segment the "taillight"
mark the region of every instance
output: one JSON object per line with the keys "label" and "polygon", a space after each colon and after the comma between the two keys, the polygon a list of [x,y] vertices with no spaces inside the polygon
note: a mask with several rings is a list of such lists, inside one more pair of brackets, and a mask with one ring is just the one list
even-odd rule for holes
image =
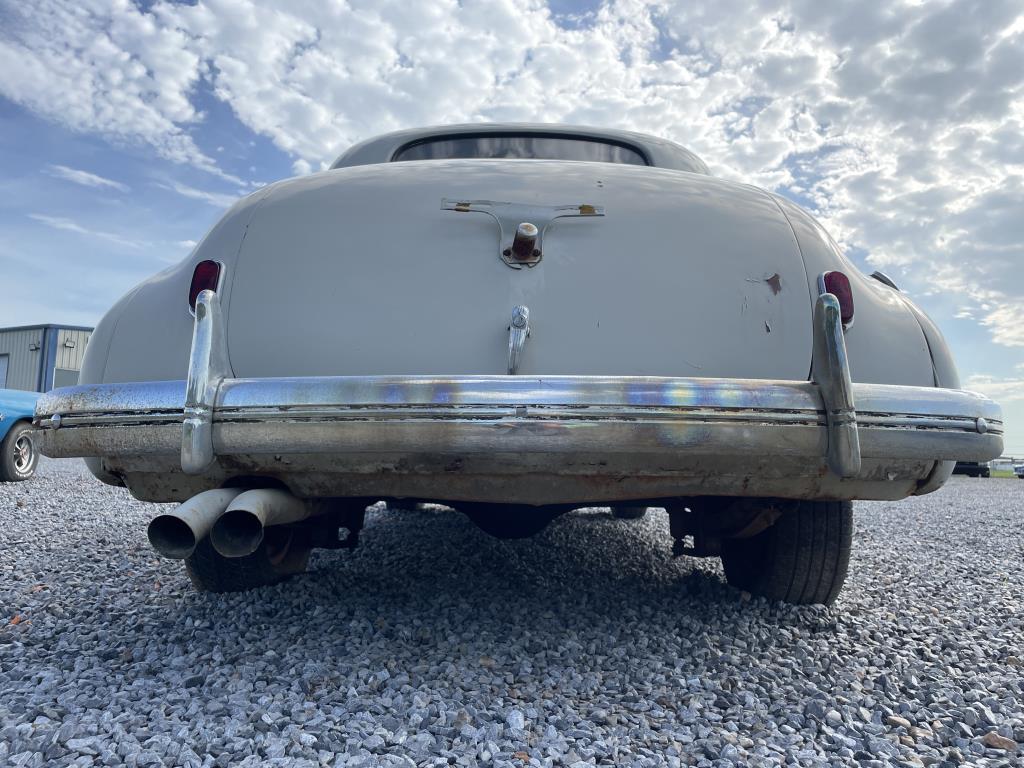
{"label": "taillight", "polygon": [[830,271],[823,274],[822,279],[824,291],[833,294],[839,302],[841,318],[843,325],[849,325],[854,317],[854,303],[850,281],[844,273],[837,271]]}
{"label": "taillight", "polygon": [[200,292],[207,289],[216,291],[219,282],[221,271],[221,263],[211,260],[205,260],[198,263],[194,270],[191,282],[188,299],[190,309],[194,312],[197,298]]}

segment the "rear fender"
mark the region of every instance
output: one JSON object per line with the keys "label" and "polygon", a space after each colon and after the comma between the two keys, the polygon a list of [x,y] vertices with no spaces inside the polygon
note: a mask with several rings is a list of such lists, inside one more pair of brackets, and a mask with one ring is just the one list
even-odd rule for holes
{"label": "rear fender", "polygon": [[918,307],[907,297],[901,294],[900,297],[917,320],[925,336],[932,362],[935,386],[952,389],[960,389],[960,378],[948,345],[938,328],[928,315]]}
{"label": "rear fender", "polygon": [[[854,294],[855,318],[845,335],[852,377],[855,382],[904,384],[959,389],[959,377],[947,344],[935,324],[902,293],[862,273],[846,259],[834,241],[810,215],[792,203],[776,196],[776,200],[793,227],[805,262],[810,292],[817,293],[817,276],[827,270],[839,268],[849,277]],[[928,475],[917,484],[914,495],[922,495],[939,489],[949,478],[955,465],[954,461],[935,461]]]}
{"label": "rear fender", "polygon": [[855,313],[854,322],[846,329],[845,340],[853,382],[921,386],[936,386],[932,357],[922,325],[899,292],[865,275],[843,255],[840,249],[820,224],[798,206],[778,196],[773,196],[793,228],[805,266],[811,297],[818,295],[818,276],[827,270],[842,270],[849,278],[854,295]]}
{"label": "rear fender", "polygon": [[[934,382],[936,386],[952,389],[960,389],[960,378],[947,343],[935,324],[924,311],[919,308],[908,298],[900,294],[902,298],[919,323],[927,342],[932,361]],[[937,462],[930,475],[919,483],[913,495],[923,495],[939,489],[950,477],[955,466],[955,461]]]}
{"label": "rear fender", "polygon": [[252,216],[272,187],[268,187],[236,203],[204,238],[187,259],[143,282],[122,299],[101,321],[93,335],[83,368],[80,384],[99,383],[174,380],[186,378],[194,319],[186,303],[192,274],[198,262],[209,259],[221,262],[225,270],[218,293],[223,304],[229,303],[238,255]]}

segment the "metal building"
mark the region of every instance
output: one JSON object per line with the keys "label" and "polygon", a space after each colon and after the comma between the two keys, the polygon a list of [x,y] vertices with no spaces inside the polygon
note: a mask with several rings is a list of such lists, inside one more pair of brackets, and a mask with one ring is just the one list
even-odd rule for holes
{"label": "metal building", "polygon": [[44,392],[56,387],[76,385],[86,347],[93,329],[85,327],[48,325],[33,325],[20,327],[0,328],[0,388]]}

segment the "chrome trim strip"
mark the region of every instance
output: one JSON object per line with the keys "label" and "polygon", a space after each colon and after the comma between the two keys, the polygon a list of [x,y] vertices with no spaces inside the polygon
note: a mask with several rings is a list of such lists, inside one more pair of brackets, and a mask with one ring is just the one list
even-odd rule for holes
{"label": "chrome trim strip", "polygon": [[[633,421],[644,420],[765,424],[826,426],[825,414],[816,411],[774,412],[696,408],[649,408],[628,410],[618,407],[602,407],[508,406],[504,408],[489,406],[455,406],[451,407],[402,405],[381,407],[320,406],[316,407],[284,406],[247,407],[232,409],[216,409],[212,423],[277,422],[326,422],[408,420],[444,421],[513,418],[521,420],[598,421]],[[122,411],[111,413],[82,413],[39,419],[39,427],[57,429],[52,418],[58,418],[62,429],[102,427],[180,424],[185,420],[181,409],[167,412],[139,411]],[[927,430],[978,433],[976,418],[897,414],[858,414],[858,429]],[[1002,421],[987,423],[986,433],[1002,435]]]}
{"label": "chrome trim strip", "polygon": [[[508,409],[553,407],[576,413],[582,409],[619,409],[623,419],[654,409],[711,411],[715,413],[814,414],[823,421],[824,405],[815,383],[766,380],[632,377],[569,377],[560,376],[352,377],[224,379],[216,393],[216,419],[254,409],[280,410],[283,414],[324,409],[407,408],[495,407]],[[53,415],[61,415],[62,429],[81,419],[182,419],[186,388],[185,380],[88,385],[56,389],[41,395],[36,408],[36,423],[48,427]],[[1000,407],[985,396],[968,391],[941,388],[854,383],[852,389],[861,421],[934,419],[976,424],[976,418],[984,418],[989,432],[1001,432],[1002,422]]]}

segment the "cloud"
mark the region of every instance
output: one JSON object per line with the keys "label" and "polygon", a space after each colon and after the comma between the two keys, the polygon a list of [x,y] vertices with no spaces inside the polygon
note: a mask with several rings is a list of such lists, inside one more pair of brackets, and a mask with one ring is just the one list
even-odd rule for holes
{"label": "cloud", "polygon": [[131,189],[125,184],[83,170],[71,168],[63,165],[48,165],[46,170],[50,175],[70,181],[83,186],[98,188],[110,188],[122,192],[127,192]]}
{"label": "cloud", "polygon": [[66,0],[41,0],[29,4],[4,1],[2,14],[4,21],[0,50],[0,94],[73,130],[103,134],[114,140],[152,146],[160,156],[179,163],[187,163],[230,179],[197,146],[188,131],[203,118],[190,99],[206,65],[189,48],[185,32],[160,23],[153,14],[144,12],[126,0],[70,2]]}
{"label": "cloud", "polygon": [[238,196],[234,195],[212,192],[195,188],[176,181],[170,181],[166,183],[158,183],[158,186],[175,192],[187,198],[199,200],[219,208],[227,208],[234,204],[238,200]]}
{"label": "cloud", "polygon": [[[164,157],[219,172],[192,138],[205,118],[196,98],[200,84],[250,129],[290,155],[296,173],[318,168],[356,141],[387,130],[426,124],[490,120],[575,122],[637,129],[676,140],[700,154],[716,174],[776,189],[811,207],[840,244],[890,272],[913,294],[956,291],[954,312],[985,327],[996,345],[1024,348],[1021,326],[1024,238],[1024,21],[1019,0],[826,4],[816,0],[654,0],[610,0],[580,17],[555,16],[541,0],[469,0],[411,4],[394,0],[313,1],[199,0],[192,5],[157,1],[145,11],[128,2],[49,0],[24,5],[7,1],[9,22],[0,40],[0,94],[78,130],[149,145]],[[223,207],[227,196],[193,190],[192,196]]]}
{"label": "cloud", "polygon": [[130,248],[140,248],[144,246],[144,242],[123,237],[119,235],[89,228],[67,218],[38,213],[29,213],[28,217],[51,228],[102,239]]}
{"label": "cloud", "polygon": [[1024,317],[1024,301],[1017,299],[1008,299],[1000,301],[999,305],[985,316],[981,321],[982,325],[990,328],[993,339],[996,343],[1011,347],[1024,347],[1024,322],[1020,319]]}
{"label": "cloud", "polygon": [[1001,403],[1024,401],[1024,378],[996,377],[989,375],[977,374],[968,377],[964,384],[965,389],[980,392]]}

